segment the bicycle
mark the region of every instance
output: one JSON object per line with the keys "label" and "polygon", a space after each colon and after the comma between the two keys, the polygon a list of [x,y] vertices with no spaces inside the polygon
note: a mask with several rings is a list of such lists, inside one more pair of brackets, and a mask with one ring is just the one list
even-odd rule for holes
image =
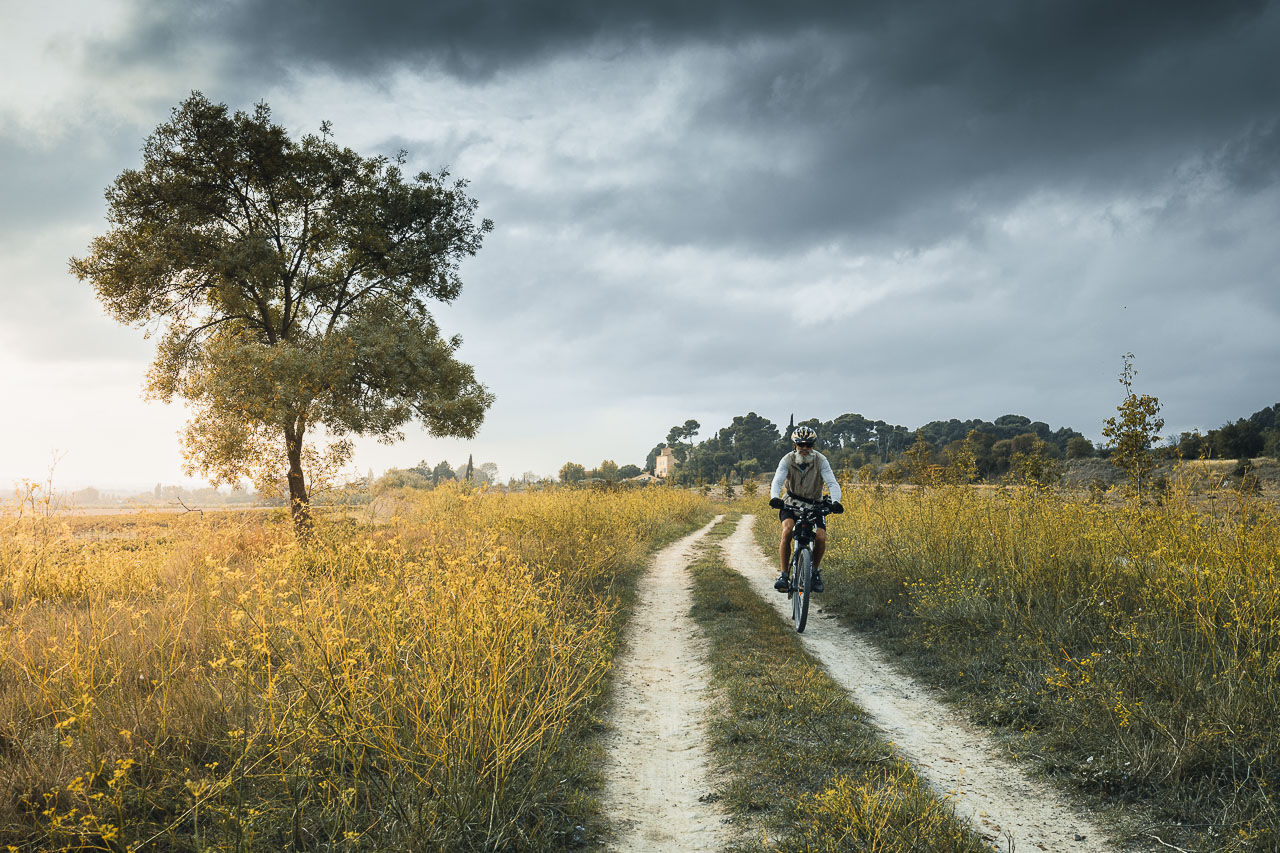
{"label": "bicycle", "polygon": [[792,618],[797,633],[802,633],[806,626],[812,590],[814,531],[818,522],[834,512],[833,503],[829,496],[823,496],[820,500],[810,504],[788,501],[788,506],[797,516],[793,530],[792,551],[789,570],[791,581],[788,597],[792,603]]}

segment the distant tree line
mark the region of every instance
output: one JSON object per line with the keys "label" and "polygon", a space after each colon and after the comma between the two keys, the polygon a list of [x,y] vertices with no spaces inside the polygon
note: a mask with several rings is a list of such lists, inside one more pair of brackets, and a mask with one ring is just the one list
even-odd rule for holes
{"label": "distant tree line", "polygon": [[1280,402],[1249,415],[1200,435],[1198,431],[1183,432],[1175,439],[1171,439],[1170,445],[1182,459],[1211,458],[1246,460],[1260,456],[1280,459]]}
{"label": "distant tree line", "polygon": [[390,469],[381,477],[375,480],[370,476],[370,486],[375,493],[400,488],[430,489],[451,481],[462,481],[480,484],[496,484],[498,480],[498,466],[494,463],[487,461],[476,466],[470,456],[466,463],[460,465],[456,468],[446,461],[433,464],[426,460],[422,460],[415,466],[403,469],[397,468]]}
{"label": "distant tree line", "polygon": [[67,495],[74,506],[100,506],[172,504],[184,503],[193,506],[249,505],[259,501],[260,497],[257,493],[243,489],[223,491],[213,487],[189,488],[177,485],[164,485],[157,483],[152,491],[132,493],[115,490],[101,490],[92,486],[76,490]]}
{"label": "distant tree line", "polygon": [[[929,463],[943,465],[971,464],[973,478],[989,481],[999,479],[1012,473],[1025,478],[1029,470],[1038,471],[1030,479],[1037,479],[1055,469],[1058,460],[1093,456],[1097,451],[1093,444],[1078,431],[1065,427],[1054,430],[1046,423],[1015,414],[1006,414],[990,422],[979,420],[960,421],[956,419],[929,422],[918,429],[913,446],[925,442],[930,452]],[[916,446],[916,459],[920,459],[924,449]]]}
{"label": "distant tree line", "polygon": [[669,446],[677,463],[677,477],[680,482],[742,482],[773,470],[779,458],[791,448],[790,436],[795,427],[808,426],[818,431],[820,449],[836,470],[888,469],[891,477],[900,467],[965,466],[974,469],[970,479],[995,479],[1008,473],[1015,464],[1036,455],[1051,460],[1095,455],[1094,445],[1078,431],[1065,427],[1054,430],[1048,424],[1015,414],[1002,415],[993,422],[978,420],[933,421],[913,431],[904,426],[866,418],[860,414],[843,414],[829,421],[811,419],[789,424],[785,429],[751,411],[700,442],[694,441],[702,426],[692,419],[671,429],[665,441],[656,445],[646,457],[646,468],[653,473],[658,455]]}
{"label": "distant tree line", "polygon": [[643,469],[633,464],[627,464],[620,466],[612,460],[604,460],[595,469],[587,469],[584,465],[574,462],[566,462],[558,472],[560,482],[567,484],[615,483],[631,479],[643,473]]}

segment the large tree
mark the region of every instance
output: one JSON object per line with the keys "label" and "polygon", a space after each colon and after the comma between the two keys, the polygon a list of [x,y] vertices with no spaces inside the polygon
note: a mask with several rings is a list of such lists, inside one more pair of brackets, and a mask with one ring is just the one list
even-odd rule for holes
{"label": "large tree", "polygon": [[149,395],[165,401],[182,397],[195,409],[183,441],[189,470],[220,484],[250,477],[261,488],[286,479],[294,521],[300,536],[310,528],[307,468],[325,458],[333,465],[350,456],[350,435],[370,435],[389,442],[402,438],[401,426],[418,420],[435,436],[473,436],[493,398],[455,354],[461,339],[442,336],[428,309],[428,301],[450,302],[460,293],[459,262],[476,253],[493,223],[476,219],[476,203],[446,171],[406,179],[400,169],[404,158],[366,157],[334,143],[328,124],[296,141],[272,120],[267,104],[235,113],[195,92],[145,142],[141,168],[124,170],[106,192],[110,230],[93,241],[87,256],[70,261],[74,274],[93,283],[99,298],[116,320],[162,334],[148,378]]}

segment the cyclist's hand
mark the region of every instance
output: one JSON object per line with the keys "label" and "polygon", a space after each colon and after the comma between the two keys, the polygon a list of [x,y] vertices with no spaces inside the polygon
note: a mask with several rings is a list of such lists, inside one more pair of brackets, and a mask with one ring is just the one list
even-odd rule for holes
{"label": "cyclist's hand", "polygon": [[839,501],[833,501],[831,507],[831,512],[835,514],[839,514],[844,512],[844,508]]}
{"label": "cyclist's hand", "polygon": [[780,498],[771,498],[769,502],[769,507],[776,509],[782,509],[784,506],[784,501]]}

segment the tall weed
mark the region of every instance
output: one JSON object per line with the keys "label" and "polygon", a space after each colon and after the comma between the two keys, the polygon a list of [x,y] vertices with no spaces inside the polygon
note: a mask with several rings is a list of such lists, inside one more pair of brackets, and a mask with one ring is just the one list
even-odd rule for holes
{"label": "tall weed", "polygon": [[708,516],[703,500],[681,492],[607,493],[564,491],[513,495],[446,488],[394,497],[383,520],[334,518],[320,522],[314,545],[300,549],[283,512],[137,517],[115,520],[0,518],[0,841],[26,850],[401,849],[529,850],[561,848],[592,809],[572,764],[575,740],[587,728],[615,649],[619,610],[630,580],[651,547]]}
{"label": "tall weed", "polygon": [[1029,731],[1049,769],[1069,772],[1087,788],[1115,798],[1148,802],[1164,829],[1198,825],[1198,838],[1223,850],[1274,849],[1280,818],[1271,790],[1280,782],[1280,692],[1276,689],[1280,652],[1280,514],[1272,503],[1228,492],[1205,498],[1175,487],[1160,503],[1105,503],[1076,494],[1030,489],[943,488],[906,490],[852,489],[846,492],[846,515],[834,517],[827,567],[829,595],[847,614],[910,653],[932,678],[966,695],[991,721]]}

